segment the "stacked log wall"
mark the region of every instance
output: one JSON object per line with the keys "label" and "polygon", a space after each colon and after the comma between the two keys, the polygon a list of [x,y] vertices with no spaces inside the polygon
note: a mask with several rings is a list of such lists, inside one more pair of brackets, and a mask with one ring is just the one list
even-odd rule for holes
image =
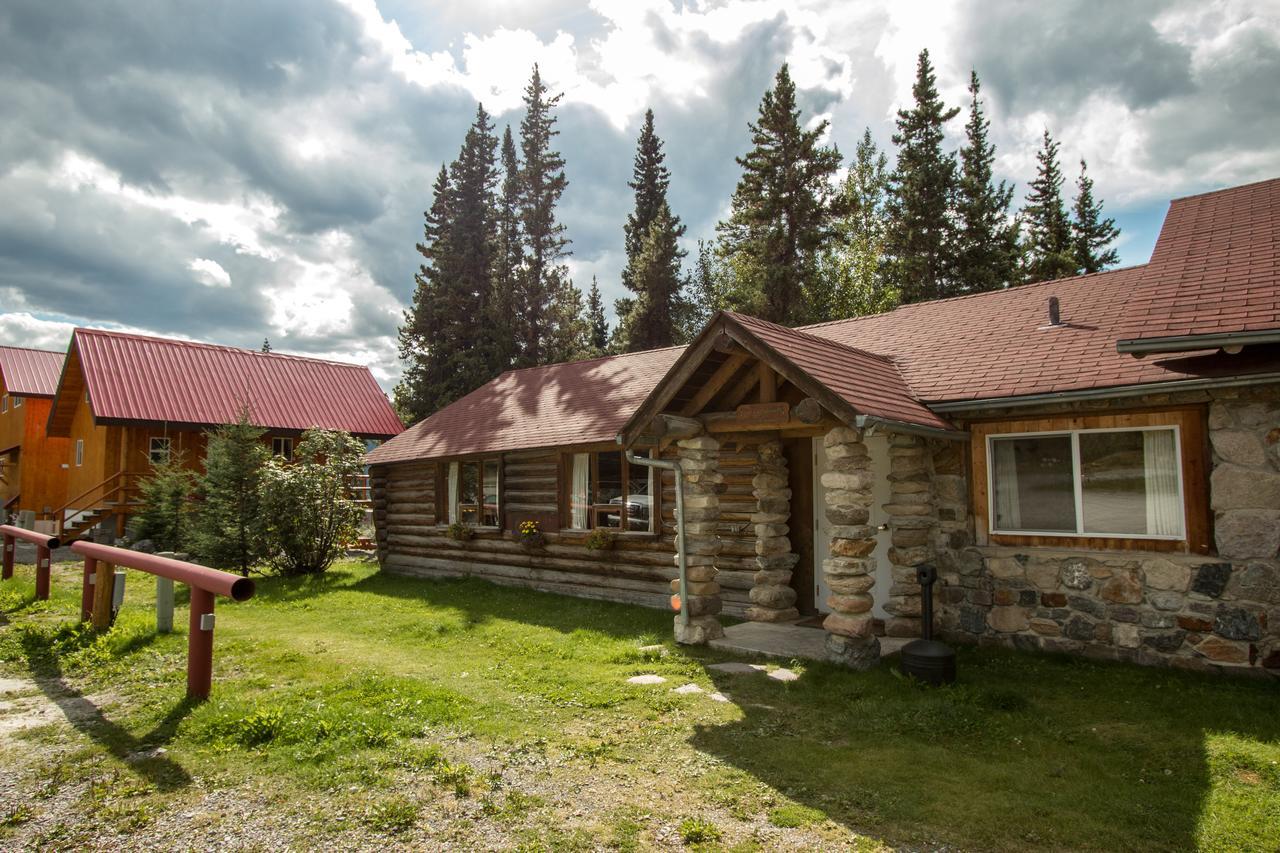
{"label": "stacked log wall", "polygon": [[[585,546],[585,534],[559,532],[558,454],[521,452],[503,456],[504,531],[477,529],[469,541],[452,540],[435,516],[435,463],[398,464],[377,469],[372,475],[380,562],[391,573],[430,578],[475,576],[491,582],[587,598],[669,608],[669,581],[676,576],[674,533],[665,529],[658,535],[625,535],[617,537],[613,549],[591,550]],[[539,520],[546,542],[539,548],[527,548],[516,535],[520,521]]]}

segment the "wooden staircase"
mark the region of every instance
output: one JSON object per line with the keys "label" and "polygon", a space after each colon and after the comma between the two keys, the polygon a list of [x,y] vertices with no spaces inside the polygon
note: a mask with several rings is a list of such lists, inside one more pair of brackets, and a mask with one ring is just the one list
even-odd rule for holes
{"label": "wooden staircase", "polygon": [[[142,475],[138,472],[118,471],[53,511],[50,515],[59,525],[59,538],[66,545],[82,537],[105,520],[124,517],[142,505],[136,498],[137,482]],[[74,515],[68,520],[68,513],[73,511]]]}

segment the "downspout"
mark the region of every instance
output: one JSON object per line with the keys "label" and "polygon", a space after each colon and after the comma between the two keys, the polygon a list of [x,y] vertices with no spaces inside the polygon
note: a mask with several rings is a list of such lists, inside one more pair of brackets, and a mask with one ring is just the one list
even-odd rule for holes
{"label": "downspout", "polygon": [[631,449],[626,449],[625,454],[628,463],[674,472],[675,482],[678,571],[680,606],[679,616],[681,627],[688,628],[689,616],[687,581],[687,557],[685,543],[685,520],[684,515],[683,470],[678,462],[637,456]]}

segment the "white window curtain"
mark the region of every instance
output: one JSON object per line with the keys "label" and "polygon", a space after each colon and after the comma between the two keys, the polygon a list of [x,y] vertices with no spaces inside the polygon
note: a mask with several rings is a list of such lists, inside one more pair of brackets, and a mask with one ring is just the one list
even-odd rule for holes
{"label": "white window curtain", "polygon": [[1150,430],[1144,432],[1144,474],[1146,498],[1146,515],[1147,535],[1172,536],[1182,534],[1182,510],[1178,486],[1178,461],[1175,438],[1173,430]]}
{"label": "white window curtain", "polygon": [[590,492],[590,453],[585,453],[574,454],[571,489],[571,526],[575,529],[584,529],[588,527]]}
{"label": "white window curtain", "polygon": [[993,442],[994,458],[994,471],[993,482],[995,494],[996,528],[1003,530],[1016,530],[1022,527],[1015,449],[1015,442],[1011,440],[998,440]]}
{"label": "white window curtain", "polygon": [[455,461],[449,463],[447,477],[447,520],[449,524],[456,523],[459,519],[458,502],[459,482],[459,463]]}

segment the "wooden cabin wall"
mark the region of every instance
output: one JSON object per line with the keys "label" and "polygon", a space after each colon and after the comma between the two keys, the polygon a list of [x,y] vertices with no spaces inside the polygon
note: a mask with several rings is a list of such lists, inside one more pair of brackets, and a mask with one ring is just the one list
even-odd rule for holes
{"label": "wooden cabin wall", "polygon": [[[590,550],[585,545],[585,533],[560,531],[559,486],[560,454],[552,452],[522,452],[503,455],[502,471],[504,531],[478,530],[470,541],[455,541],[447,536],[447,527],[436,522],[435,463],[409,463],[376,467],[371,474],[379,557],[385,571],[423,577],[478,577],[492,582],[581,597],[669,608],[670,582],[677,575],[673,534],[665,529],[658,534],[618,536],[611,550]],[[546,540],[543,548],[530,549],[521,544],[515,532],[521,520],[538,519]]]}
{"label": "wooden cabin wall", "polygon": [[[82,398],[75,409],[67,442],[65,461],[68,465],[67,500],[72,499],[95,487],[116,470],[114,465],[118,458],[120,442],[119,435],[122,428],[94,425],[92,411]],[[78,438],[84,442],[83,464],[78,467],[75,463],[75,444]],[[109,446],[115,446],[115,455],[109,454]]]}
{"label": "wooden cabin wall", "polygon": [[20,458],[20,499],[17,508],[43,513],[63,504],[67,497],[68,469],[61,466],[68,461],[66,457],[69,444],[67,439],[47,436],[46,427],[52,403],[52,398],[25,398],[24,405],[16,410],[20,413],[25,412],[25,421]]}

